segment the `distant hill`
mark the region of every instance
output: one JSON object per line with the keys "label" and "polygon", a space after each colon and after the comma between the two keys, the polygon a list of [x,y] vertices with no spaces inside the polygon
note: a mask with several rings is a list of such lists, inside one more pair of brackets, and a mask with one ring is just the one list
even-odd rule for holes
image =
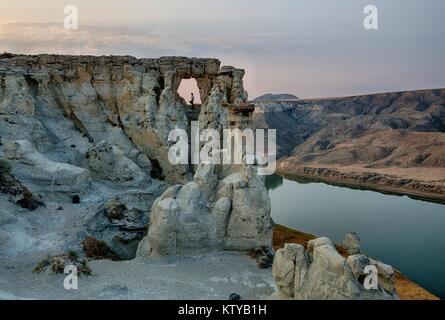
{"label": "distant hill", "polygon": [[334,169],[338,172],[369,172],[390,175],[406,179],[398,182],[404,183],[413,179],[428,182],[432,189],[445,190],[445,89],[408,91],[346,97],[317,99],[304,99],[296,101],[273,100],[255,101],[254,123],[257,128],[277,129],[277,150],[283,167],[285,164],[289,172],[300,170],[305,167]]}
{"label": "distant hill", "polygon": [[298,99],[298,97],[292,94],[282,93],[284,94],[277,94],[267,93],[256,98],[254,101],[265,101],[284,100],[294,100]]}

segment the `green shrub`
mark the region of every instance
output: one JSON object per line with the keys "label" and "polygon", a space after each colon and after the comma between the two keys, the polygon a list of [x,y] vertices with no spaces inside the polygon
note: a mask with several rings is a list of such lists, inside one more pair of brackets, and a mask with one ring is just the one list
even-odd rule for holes
{"label": "green shrub", "polygon": [[88,265],[86,260],[79,261],[79,257],[77,252],[71,250],[66,253],[54,255],[49,255],[42,260],[37,265],[33,270],[34,273],[49,272],[57,274],[63,274],[66,266],[73,265],[77,267],[79,274],[91,275],[91,270]]}
{"label": "green shrub", "polygon": [[43,206],[44,206],[44,203],[36,199],[32,193],[28,190],[25,190],[22,195],[22,198],[17,201],[17,204],[21,205],[22,208],[25,208],[31,211],[33,211],[37,209],[38,207]]}
{"label": "green shrub", "polygon": [[69,252],[68,250],[68,255],[71,259],[76,260],[79,258],[79,254],[75,251],[74,250],[70,250]]}
{"label": "green shrub", "polygon": [[11,167],[8,161],[4,159],[0,159],[0,172],[9,173],[11,172]]}

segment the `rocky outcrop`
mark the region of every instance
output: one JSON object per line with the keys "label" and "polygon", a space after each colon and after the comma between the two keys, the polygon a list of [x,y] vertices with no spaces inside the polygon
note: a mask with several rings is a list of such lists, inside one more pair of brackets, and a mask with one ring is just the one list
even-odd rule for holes
{"label": "rocky outcrop", "polygon": [[[5,124],[0,130],[3,141],[16,138],[19,131],[20,139],[29,141],[45,154],[56,143],[60,149],[65,145],[77,149],[64,156],[73,162],[81,162],[74,151],[84,153],[103,141],[121,150],[122,154],[138,164],[143,161],[142,169],[150,171],[150,160],[155,161],[163,171],[163,175],[169,182],[185,182],[193,170],[186,166],[171,165],[167,158],[169,143],[167,138],[170,131],[175,128],[190,130],[190,120],[187,116],[190,106],[176,93],[182,79],[196,78],[202,102],[199,118],[201,128],[212,127],[228,127],[227,115],[232,108],[247,101],[247,94],[243,88],[243,70],[230,67],[221,67],[217,59],[174,57],[164,57],[157,59],[138,59],[127,56],[70,56],[44,55],[34,56],[8,55],[0,57],[0,115]],[[137,155],[143,155],[147,159],[139,159]],[[50,142],[47,131],[53,135]]]}
{"label": "rocky outcrop", "polygon": [[120,194],[110,199],[105,200],[103,204],[98,209],[93,218],[88,221],[86,228],[89,235],[100,239],[106,242],[112,251],[121,259],[131,259],[135,257],[137,248],[139,243],[144,237],[147,231],[147,226],[150,220],[150,209],[155,199],[159,197],[164,188],[160,188],[153,190],[135,190]]}
{"label": "rocky outcrop", "polygon": [[184,254],[228,249],[229,250],[247,250],[259,247],[271,247],[273,225],[270,216],[270,203],[267,192],[264,188],[264,181],[250,167],[243,173],[234,173],[224,178],[219,177],[214,165],[200,165],[196,173],[193,181],[183,186],[179,185],[172,187],[153,203],[150,225],[147,236],[140,244],[138,250],[138,255],[165,255]]}
{"label": "rocky outcrop", "polygon": [[144,172],[144,170],[151,171],[151,163],[145,155],[141,154],[137,156],[140,166],[139,166],[125,155],[124,152],[115,146],[111,145],[105,141],[102,141],[88,150],[86,154],[90,171],[94,174],[96,178],[116,184],[137,187],[149,183],[149,177]]}
{"label": "rocky outcrop", "polygon": [[17,165],[20,174],[25,176],[29,179],[41,189],[47,191],[78,192],[85,189],[89,183],[89,171],[85,169],[65,163],[56,162],[52,161],[38,152],[30,142],[25,140],[16,140],[5,145],[5,158],[12,161],[17,161]]}
{"label": "rocky outcrop", "polygon": [[[218,82],[225,94],[229,103],[242,83],[243,71],[232,68],[220,69],[220,62],[215,59],[209,59],[177,57],[165,57],[157,59],[138,59],[127,56],[110,56],[106,57],[42,55],[36,56],[9,55],[0,57],[0,115],[6,124],[0,132],[4,140],[15,137],[15,132],[20,131],[21,139],[26,140],[38,147],[39,151],[47,151],[51,144],[44,129],[50,130],[53,135],[52,139],[60,139],[59,144],[74,145],[79,152],[86,152],[103,141],[119,149],[134,162],[139,164],[135,155],[142,154],[160,165],[166,180],[177,182],[186,180],[189,168],[182,166],[171,166],[167,158],[168,144],[167,137],[170,130],[176,128],[188,129],[187,106],[184,100],[178,95],[177,90],[182,79],[195,78],[198,83],[204,110],[221,101],[213,101],[212,91],[221,70],[224,74]],[[145,158],[143,168],[150,172],[150,166]],[[233,87],[233,92],[227,92]]]}
{"label": "rocky outcrop", "polygon": [[[361,300],[374,299],[379,300],[398,299],[393,282],[394,271],[391,266],[387,265],[361,254],[350,255],[347,259],[340,255],[331,241],[327,238],[320,238],[309,241],[307,250],[300,244],[287,244],[276,252],[272,270],[274,279],[277,286],[279,298],[291,298],[299,300],[315,299],[320,300],[324,299],[337,300]],[[366,267],[373,266],[377,269],[378,288],[368,288],[363,284],[369,274]]]}
{"label": "rocky outcrop", "polygon": [[351,232],[346,234],[344,239],[343,242],[343,247],[348,255],[355,255],[360,253],[360,239],[356,233]]}
{"label": "rocky outcrop", "polygon": [[[236,127],[241,128],[251,121],[253,106],[247,103],[247,94],[243,86],[244,70],[228,66],[220,67],[220,60],[207,58],[163,57],[156,59],[138,59],[128,56],[103,56],[17,55],[9,54],[0,56],[0,157],[9,159],[12,169],[11,174],[32,190],[42,195],[53,208],[51,201],[71,201],[75,196],[77,209],[94,211],[78,223],[85,229],[78,233],[83,236],[90,235],[107,242],[113,251],[126,258],[134,257],[137,245],[147,232],[146,225],[150,223],[147,237],[139,247],[141,254],[170,254],[203,250],[235,249],[240,250],[271,245],[270,205],[263,180],[254,175],[255,168],[243,165],[206,167],[170,164],[167,151],[174,142],[167,141],[171,129],[182,129],[190,134],[192,121],[197,121],[200,130]],[[182,79],[196,78],[202,102],[198,109],[188,106],[177,92]],[[171,188],[155,201],[167,188],[176,184],[180,185]],[[54,207],[64,209],[57,202]]]}
{"label": "rocky outcrop", "polygon": [[[231,165],[227,166],[206,164],[200,164],[197,169],[192,181],[184,185],[177,185],[170,188],[153,204],[147,236],[140,243],[137,254],[141,256],[185,254],[216,250],[246,250],[262,247],[271,247],[272,231],[272,221],[270,215],[270,202],[263,180],[258,174],[255,166],[241,165]],[[247,104],[247,94],[243,87],[244,71],[230,67],[222,67],[214,81],[214,84],[201,108],[198,120],[199,129],[221,129],[233,127],[241,129],[250,124],[253,107]]]}

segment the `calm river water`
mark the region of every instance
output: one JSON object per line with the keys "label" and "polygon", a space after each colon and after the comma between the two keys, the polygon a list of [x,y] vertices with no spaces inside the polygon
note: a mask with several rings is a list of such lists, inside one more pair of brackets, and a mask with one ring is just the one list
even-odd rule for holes
{"label": "calm river water", "polygon": [[414,200],[406,196],[388,195],[373,191],[359,190],[329,185],[322,183],[294,181],[277,176],[272,176],[266,179],[272,206],[272,216],[275,222],[301,231],[319,236],[326,236],[336,243],[341,243],[345,234],[352,231],[357,232],[361,240],[362,251],[393,266],[414,281],[439,297],[445,298],[445,205],[418,200]]}

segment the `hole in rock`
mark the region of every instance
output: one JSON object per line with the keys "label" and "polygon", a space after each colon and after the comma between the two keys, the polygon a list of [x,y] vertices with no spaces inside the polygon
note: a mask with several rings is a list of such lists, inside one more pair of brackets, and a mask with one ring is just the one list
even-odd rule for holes
{"label": "hole in rock", "polygon": [[197,83],[195,79],[191,78],[192,79],[182,79],[180,85],[178,89],[178,94],[185,100],[188,105],[191,105],[191,93],[193,93],[194,97],[194,105],[200,105],[201,103],[201,99],[199,89]]}
{"label": "hole in rock", "polygon": [[163,181],[165,180],[165,176],[163,172],[162,168],[158,160],[154,158],[150,158],[150,160],[152,164],[151,177],[158,180]]}
{"label": "hole in rock", "polygon": [[38,90],[38,82],[34,79],[29,76],[27,76],[26,75],[25,80],[29,88],[29,92],[34,98],[37,96]]}

